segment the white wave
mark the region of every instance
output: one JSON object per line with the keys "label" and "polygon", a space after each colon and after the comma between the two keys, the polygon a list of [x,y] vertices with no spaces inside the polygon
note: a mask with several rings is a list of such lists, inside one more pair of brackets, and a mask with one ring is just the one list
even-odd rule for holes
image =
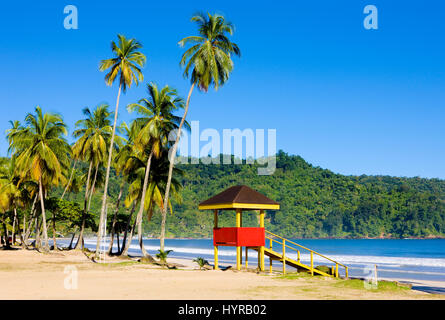
{"label": "white wave", "polygon": [[397,268],[409,266],[434,267],[438,267],[445,268],[445,259],[441,258],[429,258],[407,257],[397,257],[375,256],[360,256],[338,255],[332,255],[331,258],[344,264],[371,264],[384,265],[387,267],[392,267]]}
{"label": "white wave", "polygon": [[[366,256],[356,255],[328,255],[330,259],[334,260],[346,265],[381,265],[390,268],[397,268],[409,266],[432,267],[445,268],[445,259],[441,258],[429,258],[407,257]],[[195,248],[175,246],[166,246],[165,250],[173,250],[174,253],[182,253],[200,255],[213,256],[214,252],[213,248]],[[218,252],[220,256],[232,257],[236,257],[236,251],[234,247],[224,247],[220,246]],[[314,254],[314,262],[318,264],[324,264],[331,265],[332,262]],[[309,263],[311,254],[301,253],[300,258],[303,263]],[[145,245],[145,247],[148,251],[157,252],[160,246]],[[96,241],[91,238],[85,241],[86,246],[96,246]],[[139,244],[131,244],[129,248],[133,251],[139,251]],[[297,253],[289,252],[288,251],[287,256],[292,259],[297,260]],[[256,252],[250,249],[249,256],[253,258],[257,256]]]}

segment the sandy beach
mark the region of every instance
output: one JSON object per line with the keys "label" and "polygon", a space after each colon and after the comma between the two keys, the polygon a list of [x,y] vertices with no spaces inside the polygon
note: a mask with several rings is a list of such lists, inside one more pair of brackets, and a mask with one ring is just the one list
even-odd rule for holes
{"label": "sandy beach", "polygon": [[[179,269],[171,270],[150,264],[141,263],[127,259],[115,258],[108,258],[105,264],[95,263],[88,259],[84,253],[76,251],[63,251],[46,254],[23,250],[0,251],[0,299],[184,299],[188,300],[201,299],[370,299],[445,299],[445,295],[429,294],[421,291],[405,289],[395,290],[371,290],[359,287],[350,287],[345,280],[318,277],[300,276],[290,279],[284,278],[279,274],[258,274],[254,272],[229,270],[225,271],[199,271],[195,263],[189,260],[169,259],[170,263],[180,264]],[[72,284],[72,279],[77,271],[77,289]]]}

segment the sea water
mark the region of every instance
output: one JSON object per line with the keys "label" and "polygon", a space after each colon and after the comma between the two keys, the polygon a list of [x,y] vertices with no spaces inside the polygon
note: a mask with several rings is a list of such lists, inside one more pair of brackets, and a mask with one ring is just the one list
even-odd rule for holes
{"label": "sea water", "polygon": [[[386,239],[292,239],[297,243],[322,254],[349,267],[349,276],[362,278],[373,277],[376,265],[379,278],[419,280],[445,281],[445,239],[427,239],[423,240],[415,239],[392,240]],[[212,239],[165,239],[165,250],[173,250],[168,257],[192,259],[201,257],[213,263],[214,252]],[[218,251],[219,255],[219,264],[224,265],[234,265],[236,260],[236,248],[220,246]],[[159,239],[145,239],[144,244],[147,251],[152,255],[158,254],[159,244]],[[248,250],[249,267],[256,267],[258,253],[253,250]],[[314,254],[314,266],[324,265],[333,266],[332,262]],[[130,255],[140,255],[141,253],[137,240],[133,239],[129,251]],[[308,251],[300,249],[301,262],[310,265],[310,255]],[[85,239],[86,246],[91,249],[95,248],[96,239]],[[296,261],[297,253],[287,248],[286,255]],[[274,250],[281,252],[281,246],[274,243]],[[344,275],[344,270],[340,265],[339,270],[340,275]],[[275,261],[273,266],[279,268],[281,264]],[[266,267],[270,262],[266,256]],[[245,252],[243,247],[243,264]],[[115,242],[114,247],[115,251],[117,246]],[[266,247],[270,243],[266,241]],[[287,270],[292,271],[292,267]]]}

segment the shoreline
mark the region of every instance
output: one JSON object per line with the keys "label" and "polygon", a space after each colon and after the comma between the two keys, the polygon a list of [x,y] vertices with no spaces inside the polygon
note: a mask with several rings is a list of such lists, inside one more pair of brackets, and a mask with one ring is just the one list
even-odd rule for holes
{"label": "shoreline", "polygon": [[[445,240],[445,236],[428,236],[426,237],[409,237],[405,238],[383,237],[356,237],[358,238],[352,237],[326,237],[304,238],[288,238],[294,240]],[[197,238],[191,237],[166,237],[165,240],[212,240],[212,237],[201,237]],[[159,237],[143,237],[143,240],[159,240]],[[91,235],[86,235],[85,238],[95,238],[96,234]],[[61,237],[55,239],[69,239],[69,237]]]}
{"label": "shoreline", "polygon": [[[360,281],[354,281],[321,277],[313,277],[303,274],[288,274],[284,276],[279,273],[258,273],[253,269],[238,271],[231,269],[226,271],[218,270],[199,271],[197,264],[190,259],[169,258],[167,262],[178,265],[178,269],[172,270],[155,265],[138,262],[136,257],[129,258],[121,257],[107,257],[104,263],[94,263],[81,251],[60,251],[44,254],[31,250],[0,250],[0,282],[2,286],[0,293],[0,299],[163,299],[197,300],[232,299],[376,299],[445,299],[445,295],[431,294],[416,290],[398,289],[386,290],[383,285],[381,290],[366,290]],[[70,270],[76,270],[79,284],[75,290],[69,290],[64,287],[70,274]],[[422,284],[426,285],[437,285],[436,281]]]}

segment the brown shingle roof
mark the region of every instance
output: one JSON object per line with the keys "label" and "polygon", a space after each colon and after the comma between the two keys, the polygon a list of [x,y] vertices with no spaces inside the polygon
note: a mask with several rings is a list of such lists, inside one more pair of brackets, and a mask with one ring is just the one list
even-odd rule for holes
{"label": "brown shingle roof", "polygon": [[[200,209],[230,209],[234,208],[255,209],[279,209],[279,204],[247,186],[243,185],[231,187],[220,193],[200,203],[199,206]],[[246,206],[241,206],[246,203]]]}

